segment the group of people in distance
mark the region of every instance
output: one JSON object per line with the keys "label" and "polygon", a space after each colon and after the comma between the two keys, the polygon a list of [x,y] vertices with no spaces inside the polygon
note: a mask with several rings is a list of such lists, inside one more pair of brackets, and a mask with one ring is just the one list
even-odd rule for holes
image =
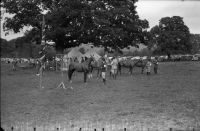
{"label": "group of people in distance", "polygon": [[[158,72],[158,60],[156,57],[153,61],[149,58],[147,59],[146,68],[146,74],[149,75],[151,74],[151,69],[153,63],[154,66],[154,73],[157,74]],[[118,73],[119,61],[116,57],[113,57],[111,60],[110,67],[111,65],[111,69],[110,72],[113,78],[116,79],[117,73]],[[107,66],[106,57],[104,57],[102,58],[103,62],[101,69],[101,74],[102,72],[101,76],[103,80],[103,83],[106,84],[106,78]]]}
{"label": "group of people in distance", "polygon": [[[105,56],[101,58],[103,64],[102,64],[100,68],[101,72],[101,77],[103,81],[104,84],[106,84],[106,72],[109,71],[110,75],[114,78],[112,79],[116,79],[118,72],[119,68],[122,68],[120,67],[122,66],[119,67],[120,64],[119,58],[115,57],[111,58],[113,59],[108,59],[108,58],[105,54]],[[151,73],[151,69],[153,64],[153,70],[156,75],[158,71],[158,59],[156,58],[153,60],[150,59],[152,58],[148,58],[145,66],[147,76],[148,74],[148,77]],[[36,61],[36,68],[37,72],[36,76],[37,75],[43,74],[43,71],[45,67],[44,67],[45,65],[43,61],[42,63],[42,58],[41,58]],[[77,61],[78,63],[78,59],[76,58],[72,59],[71,57],[69,60],[71,62],[75,62]],[[81,63],[82,63],[87,60],[86,56],[84,59],[82,56]],[[17,62],[13,62],[13,69],[14,71],[16,67],[15,67]],[[142,59],[139,60],[143,61]]]}

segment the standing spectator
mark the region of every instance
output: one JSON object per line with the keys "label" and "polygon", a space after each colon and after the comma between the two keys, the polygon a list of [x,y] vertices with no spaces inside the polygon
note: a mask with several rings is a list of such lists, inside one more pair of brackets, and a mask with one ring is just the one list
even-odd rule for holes
{"label": "standing spectator", "polygon": [[158,66],[158,58],[156,56],[154,63],[153,62],[154,66],[154,73],[157,74]]}
{"label": "standing spectator", "polygon": [[50,63],[48,59],[47,59],[45,64],[45,68],[48,70],[50,70]]}
{"label": "standing spectator", "polygon": [[103,62],[101,69],[102,75],[103,83],[106,84],[106,62],[104,58],[103,59],[102,58]]}
{"label": "standing spectator", "polygon": [[12,67],[13,71],[16,71],[17,61],[16,57],[15,59],[14,57],[12,64],[13,69]]}
{"label": "standing spectator", "polygon": [[84,61],[84,57],[81,58],[81,63],[85,62]]}
{"label": "standing spectator", "polygon": [[52,64],[53,70],[56,70],[56,59],[57,58],[53,57]]}
{"label": "standing spectator", "polygon": [[114,79],[116,79],[117,70],[118,62],[116,58],[114,56],[113,59],[111,63],[111,72],[113,76]]}
{"label": "standing spectator", "polygon": [[35,75],[39,76],[41,64],[41,63],[37,58],[36,62],[36,66],[37,74]]}
{"label": "standing spectator", "polygon": [[147,75],[150,75],[151,69],[151,62],[149,58],[146,65],[146,69]]}
{"label": "standing spectator", "polygon": [[117,76],[119,72],[120,76],[121,74],[121,65],[119,57],[117,60],[118,61],[117,68]]}

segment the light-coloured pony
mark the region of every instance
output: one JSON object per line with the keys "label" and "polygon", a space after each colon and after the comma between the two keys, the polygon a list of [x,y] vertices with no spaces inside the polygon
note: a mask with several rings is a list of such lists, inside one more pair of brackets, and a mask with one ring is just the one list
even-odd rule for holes
{"label": "light-coloured pony", "polygon": [[[145,68],[147,63],[147,60],[143,60],[139,59],[140,60],[136,60],[126,59],[128,60],[123,60],[119,62],[120,65],[118,66],[124,67],[129,69],[129,73],[132,74],[133,74],[133,68],[136,67],[140,67],[141,69],[141,74],[143,74]],[[121,75],[121,68],[119,68],[119,71]]]}

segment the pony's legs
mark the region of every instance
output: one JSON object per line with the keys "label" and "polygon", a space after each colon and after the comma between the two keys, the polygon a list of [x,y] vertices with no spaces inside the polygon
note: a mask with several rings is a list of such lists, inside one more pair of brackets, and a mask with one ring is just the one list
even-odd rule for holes
{"label": "pony's legs", "polygon": [[141,73],[142,75],[144,71],[144,67],[142,67]]}
{"label": "pony's legs", "polygon": [[114,73],[114,77],[116,80],[117,73],[117,69],[115,69]]}
{"label": "pony's legs", "polygon": [[131,75],[132,75],[132,73],[133,67],[130,66],[129,70]]}
{"label": "pony's legs", "polygon": [[73,71],[68,70],[68,78],[71,84],[71,79],[72,73],[71,72]]}
{"label": "pony's legs", "polygon": [[84,83],[86,83],[87,78],[87,74],[89,73],[85,72],[84,73]]}
{"label": "pony's legs", "polygon": [[121,76],[121,67],[122,69],[121,65],[118,66],[117,75],[119,73]]}
{"label": "pony's legs", "polygon": [[68,70],[68,77],[71,84],[72,81],[71,80],[73,73],[75,70]]}
{"label": "pony's legs", "polygon": [[118,68],[117,71],[117,76],[118,74],[121,75],[121,68]]}
{"label": "pony's legs", "polygon": [[97,78],[99,78],[100,69],[98,67],[97,72]]}
{"label": "pony's legs", "polygon": [[92,78],[93,68],[92,66],[91,66],[89,71],[88,78]]}

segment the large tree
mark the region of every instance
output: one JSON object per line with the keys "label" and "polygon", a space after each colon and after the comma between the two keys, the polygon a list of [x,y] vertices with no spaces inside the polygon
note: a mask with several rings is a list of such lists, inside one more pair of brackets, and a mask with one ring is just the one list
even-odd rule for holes
{"label": "large tree", "polygon": [[113,49],[117,50],[130,46],[134,46],[138,45],[136,43],[144,42],[144,34],[143,36],[144,29],[148,28],[148,21],[144,20],[140,20],[135,9],[136,9],[135,3],[136,1],[125,0],[117,1],[118,0],[109,1],[105,0],[102,4],[102,8],[101,8],[95,12],[100,13],[100,15],[96,15],[95,20],[95,21],[99,27],[98,27],[101,34],[103,34],[99,36],[103,39],[100,40],[104,47],[110,47]]}
{"label": "large tree", "polygon": [[190,42],[192,45],[192,53],[194,54],[199,52],[200,50],[200,34],[191,34],[190,37]]}
{"label": "large tree", "polygon": [[8,57],[16,55],[15,54],[15,50],[16,52],[15,47],[15,41],[14,43],[15,40],[8,41],[4,39],[0,38],[0,44],[1,42],[0,46],[1,56],[5,56]]}
{"label": "large tree", "polygon": [[14,32],[18,32],[25,26],[30,26],[34,28],[32,29],[39,30],[37,34],[41,34],[41,29],[42,13],[45,9],[48,12],[45,16],[45,21],[46,25],[45,30],[45,35],[47,40],[53,40],[56,44],[56,49],[62,51],[66,48],[77,46],[82,43],[92,43],[96,46],[102,46],[106,48],[110,48],[115,50],[119,50],[126,47],[131,46],[135,46],[139,43],[145,43],[147,39],[144,37],[146,32],[145,29],[148,28],[148,21],[139,19],[139,16],[137,15],[135,3],[137,0],[74,0],[8,0],[2,0],[1,5],[5,8],[7,13],[14,14],[13,18],[6,18],[4,25],[4,30],[13,30]]}
{"label": "large tree", "polygon": [[184,23],[183,18],[179,16],[175,16],[171,17],[165,17],[163,18],[159,21],[159,25],[154,26],[150,31],[151,36],[151,40],[149,46],[154,47],[155,49],[154,53],[167,54],[169,58],[173,54],[186,53],[190,53],[192,48],[190,41],[189,43],[190,38],[190,34],[189,29]]}

